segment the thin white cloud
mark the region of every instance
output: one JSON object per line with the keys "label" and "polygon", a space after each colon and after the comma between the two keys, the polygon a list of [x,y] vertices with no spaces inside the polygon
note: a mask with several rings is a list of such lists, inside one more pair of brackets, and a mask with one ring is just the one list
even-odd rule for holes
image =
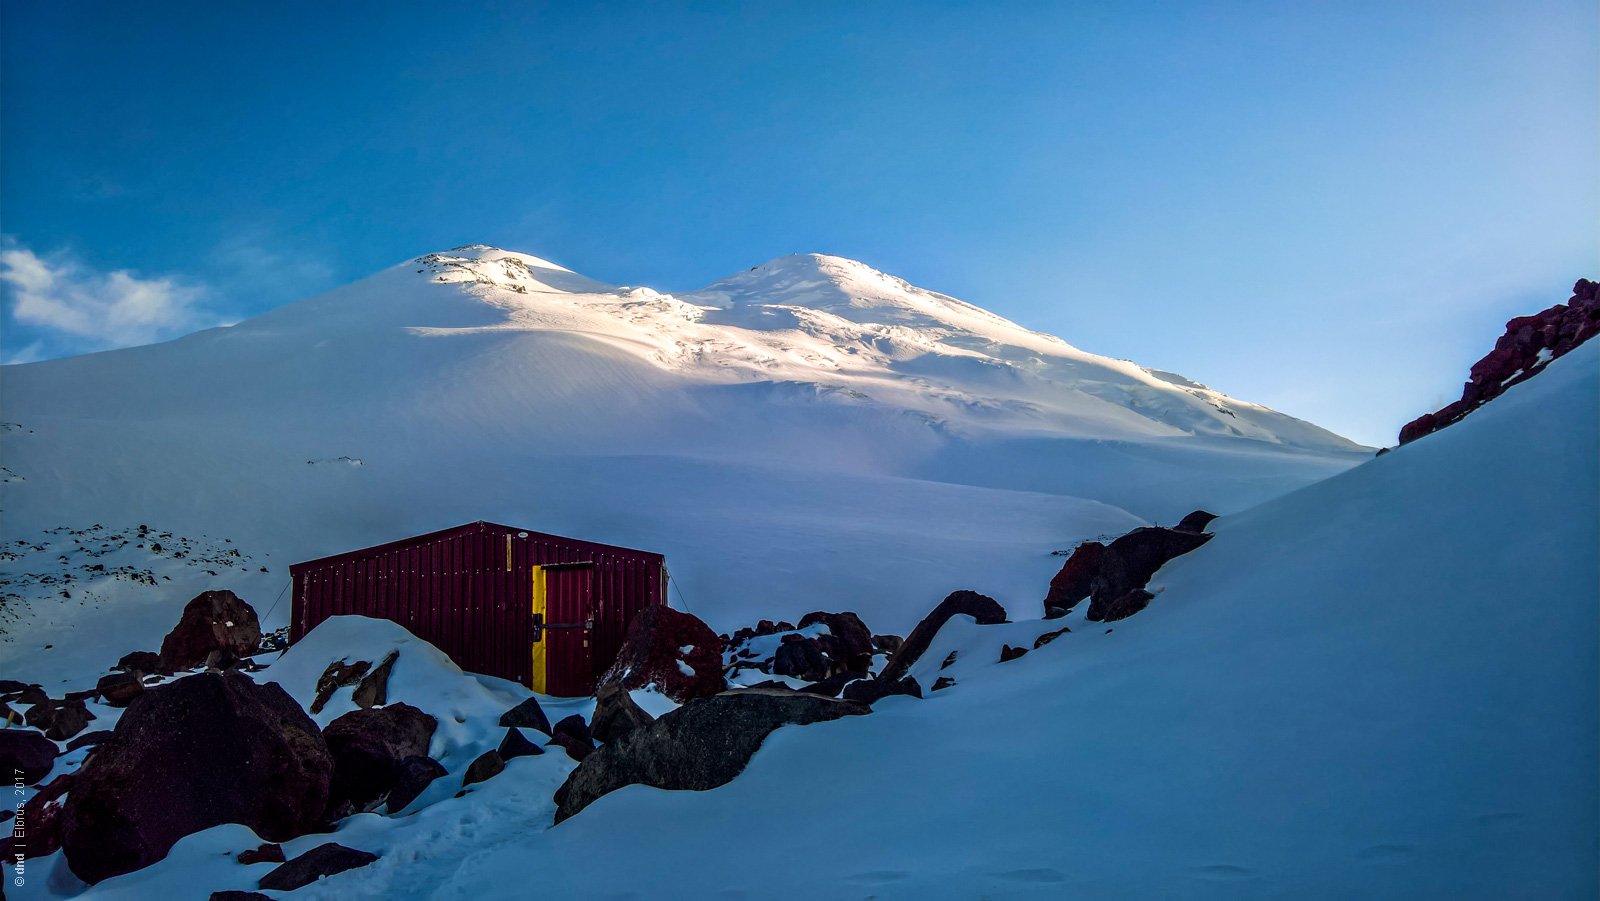
{"label": "thin white cloud", "polygon": [[37,335],[29,347],[10,355],[11,363],[48,354],[46,348],[82,352],[151,343],[222,323],[203,308],[204,288],[169,277],[142,278],[129,271],[96,272],[63,254],[43,259],[28,248],[9,241],[0,248],[0,282],[8,289],[10,313],[17,325],[30,327]]}

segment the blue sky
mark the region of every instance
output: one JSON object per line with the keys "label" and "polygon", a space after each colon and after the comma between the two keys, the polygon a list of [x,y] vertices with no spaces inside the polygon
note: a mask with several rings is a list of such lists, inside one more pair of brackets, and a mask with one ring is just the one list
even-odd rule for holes
{"label": "blue sky", "polygon": [[973,302],[1091,350],[1174,371],[1375,444],[1390,442],[1401,423],[1448,400],[1509,318],[1564,300],[1575,278],[1600,276],[1599,14],[1593,1],[1494,3],[1188,3],[330,4],[38,3],[3,0],[0,30],[0,273],[5,287],[0,356],[24,361],[153,340],[248,316],[426,252],[477,241],[534,253],[605,281],[685,291],[786,252],[834,252]]}

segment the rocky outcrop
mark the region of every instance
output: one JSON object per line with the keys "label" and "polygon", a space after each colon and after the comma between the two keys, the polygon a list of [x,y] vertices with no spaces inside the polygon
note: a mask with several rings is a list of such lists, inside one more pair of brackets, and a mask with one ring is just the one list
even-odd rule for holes
{"label": "rocky outcrop", "polygon": [[1174,528],[1179,531],[1200,533],[1205,532],[1210,523],[1215,520],[1217,516],[1204,510],[1195,510],[1183,518]]}
{"label": "rocky outcrop", "polygon": [[159,665],[162,672],[171,673],[203,665],[214,651],[221,651],[235,659],[245,657],[256,649],[262,637],[256,613],[250,605],[229,590],[211,590],[198,595],[186,605],[178,623],[162,642]]}
{"label": "rocky outcrop", "polygon": [[1134,530],[1112,542],[1103,553],[1100,565],[1092,583],[1091,602],[1085,617],[1094,622],[1119,620],[1144,609],[1150,599],[1142,590],[1158,570],[1168,561],[1197,548],[1211,538],[1209,534],[1156,527],[1145,527]]}
{"label": "rocky outcrop", "polygon": [[258,887],[264,890],[283,891],[292,891],[310,884],[324,877],[366,866],[379,859],[377,855],[330,842],[316,847],[274,869],[259,880]]}
{"label": "rocky outcrop", "polygon": [[649,725],[597,750],[572,772],[557,793],[557,824],[577,813],[597,798],[626,785],[641,784],[669,790],[707,790],[725,784],[738,775],[771,732],[784,725],[816,723],[869,712],[867,705],[794,692],[744,689],[688,702]]}
{"label": "rocky outcrop", "polygon": [[816,624],[822,624],[829,630],[815,639],[825,655],[834,662],[834,672],[855,672],[864,674],[869,671],[875,649],[871,632],[857,614],[848,611],[836,613],[817,611],[804,615],[797,628],[803,629]]}
{"label": "rocky outcrop", "polygon": [[1051,582],[1043,603],[1046,619],[1064,615],[1091,594],[1094,575],[1098,572],[1105,548],[1104,544],[1098,541],[1085,541],[1076,547]]}
{"label": "rocky outcrop", "polygon": [[591,736],[597,741],[610,743],[637,729],[648,726],[654,719],[637,704],[618,680],[601,685],[596,694],[596,706],[590,725]]}
{"label": "rocky outcrop", "polygon": [[713,695],[727,688],[722,667],[722,639],[695,616],[660,605],[649,605],[634,615],[617,659],[599,683],[618,681],[627,689],[641,689],[653,684],[666,696],[680,703],[695,698]]}
{"label": "rocky outcrop", "polygon": [[364,709],[387,704],[387,691],[389,678],[398,656],[398,650],[391,650],[376,668],[363,677],[352,694],[352,700],[359,707]]}
{"label": "rocky outcrop", "polygon": [[354,663],[347,663],[343,660],[331,662],[318,679],[315,696],[309,710],[313,714],[320,713],[331,699],[338,688],[355,684],[367,674],[371,666],[370,661],[358,661]]}
{"label": "rocky outcrop", "polygon": [[979,624],[998,624],[1006,621],[1006,612],[994,599],[970,590],[960,590],[949,595],[915,627],[878,677],[883,682],[892,684],[900,680],[927,649],[939,631],[951,617],[958,615],[972,616]]}
{"label": "rocky outcrop", "polygon": [[8,728],[0,730],[0,772],[12,779],[20,778],[23,785],[34,785],[49,774],[59,753],[57,745],[39,732],[26,729]]}
{"label": "rocky outcrop", "polygon": [[162,858],[178,838],[223,823],[242,823],[270,841],[283,841],[319,827],[327,805],[334,764],[321,733],[305,711],[277,684],[258,685],[238,672],[193,675],[147,691],[130,705],[110,738],[87,757],[62,813],[62,843],[70,869],[90,884],[140,868]]}
{"label": "rocky outcrop", "polygon": [[1498,397],[1511,387],[1532,377],[1545,368],[1551,360],[1561,357],[1600,332],[1600,284],[1582,278],[1575,284],[1572,295],[1565,304],[1558,304],[1536,314],[1512,319],[1490,353],[1472,366],[1460,399],[1433,413],[1426,414],[1402,427],[1397,442],[1403,445],[1457,422],[1482,405]]}
{"label": "rocky outcrop", "polygon": [[401,777],[403,760],[416,756],[426,756],[438,722],[434,717],[409,704],[398,703],[385,707],[351,711],[331,721],[322,733],[335,766],[330,791],[330,803],[335,806],[346,800],[359,808],[382,798],[394,789]]}

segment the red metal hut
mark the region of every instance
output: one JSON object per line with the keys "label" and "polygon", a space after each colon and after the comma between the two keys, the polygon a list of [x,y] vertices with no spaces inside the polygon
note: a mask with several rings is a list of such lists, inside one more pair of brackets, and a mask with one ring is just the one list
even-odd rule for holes
{"label": "red metal hut", "polygon": [[290,643],[295,642],[331,615],[355,614],[392,620],[441,649],[463,669],[518,681],[537,692],[560,696],[587,696],[618,655],[631,616],[649,604],[666,604],[667,575],[663,555],[567,538],[481,521],[290,566],[293,587]]}

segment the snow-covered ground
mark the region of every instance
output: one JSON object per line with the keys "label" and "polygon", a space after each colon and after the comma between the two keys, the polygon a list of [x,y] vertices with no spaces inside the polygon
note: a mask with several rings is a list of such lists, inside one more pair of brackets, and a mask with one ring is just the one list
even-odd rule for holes
{"label": "snow-covered ground", "polygon": [[[1323,482],[1216,521],[1214,540],[1156,573],[1150,608],[1112,626],[1071,618],[980,626],[960,616],[944,629],[912,672],[925,687],[941,674],[957,682],[923,700],[890,696],[869,716],[774,732],[737,780],[704,794],[624,787],[552,829],[550,795],[571,765],[558,754],[521,760],[465,797],[444,799],[409,817],[353,816],[335,838],[383,858],[295,892],[302,898],[521,898],[533,891],[569,898],[1594,898],[1600,889],[1600,666],[1595,638],[1600,626],[1600,410],[1600,344],[1588,344],[1460,423]],[[226,856],[256,844],[249,831],[227,825],[185,839],[163,863],[98,886],[86,897],[179,899],[252,883],[268,868],[239,866]],[[438,660],[403,649],[391,697],[460,714],[464,736],[494,712],[472,698],[514,702],[517,689],[479,683]],[[332,640],[298,646],[268,672],[304,686],[325,657],[346,645],[372,656],[401,640],[390,625],[350,620]],[[1073,630],[1009,663],[997,663],[1002,644],[1025,647],[1065,625]],[[326,840],[311,836],[290,844],[291,854]]]}
{"label": "snow-covered ground", "polygon": [[[664,552],[675,577],[673,600],[724,631],[766,617],[794,619],[810,609],[854,609],[878,632],[902,631],[951,588],[976,587],[1019,610],[1033,609],[1064,545],[1154,520],[1171,522],[1197,506],[1230,513],[1349,468],[1371,453],[1312,425],[1208,389],[1179,375],[1093,355],[969,305],[833,256],[786,256],[695,292],[671,295],[644,288],[607,286],[528,255],[475,246],[418,258],[354,284],[240,323],[157,345],[0,369],[1,542],[29,556],[0,562],[0,671],[52,685],[100,671],[125,652],[154,647],[185,601],[203,587],[230,587],[254,604],[269,630],[287,622],[287,564],[480,518]],[[116,565],[152,574],[156,584],[89,574],[53,529],[95,526],[124,536],[146,527],[250,556],[252,565],[218,569],[131,544],[116,548]],[[59,593],[67,572],[86,590]]]}

